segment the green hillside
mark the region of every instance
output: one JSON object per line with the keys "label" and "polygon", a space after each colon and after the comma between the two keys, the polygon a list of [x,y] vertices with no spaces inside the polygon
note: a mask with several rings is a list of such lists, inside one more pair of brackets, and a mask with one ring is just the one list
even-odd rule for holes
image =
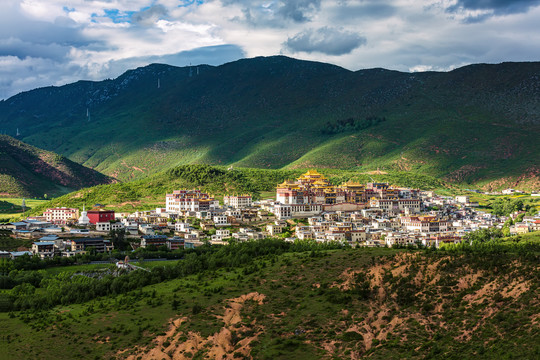
{"label": "green hillside", "polygon": [[3,258],[0,263],[5,273],[0,300],[0,320],[4,332],[0,344],[12,358],[145,359],[347,359],[373,358],[382,359],[424,358],[435,359],[536,359],[540,353],[538,235],[503,242],[461,246],[462,250],[408,251],[401,249],[340,249],[335,244],[291,243],[270,239],[183,251],[183,260],[140,264],[151,270],[114,274],[111,265],[84,265],[48,268],[43,270],[11,270],[18,265]]}
{"label": "green hillside", "polygon": [[[82,189],[51,200],[32,209],[32,213],[38,214],[48,207],[62,206],[83,208],[84,203],[88,206],[98,203],[119,211],[128,211],[150,209],[165,206],[165,194],[177,189],[186,189],[199,188],[221,199],[223,194],[236,194],[251,193],[257,200],[263,192],[275,192],[276,185],[287,179],[293,179],[304,173],[307,169],[283,170],[257,169],[240,168],[228,171],[226,167],[219,167],[195,164],[193,165],[181,165],[145,178],[128,182],[103,185]],[[350,170],[326,169],[319,169],[336,185],[351,180],[367,183],[373,179],[377,181],[386,181],[392,184],[424,189],[450,189],[452,185],[426,175],[403,172],[393,172],[388,174],[372,175]]]}
{"label": "green hillside", "polygon": [[180,68],[156,64],[129,71],[116,79],[97,82],[82,81],[60,87],[47,87],[19,94],[0,103],[0,127],[13,134],[19,128],[25,141],[42,148],[57,152],[75,161],[122,180],[137,179],[180,164],[199,163],[264,168],[304,168],[313,167],[367,170],[398,170],[431,175],[456,183],[473,183],[486,188],[518,187],[539,188],[540,126],[540,62],[471,65],[448,72],[405,73],[380,69],[372,69],[353,72],[336,66],[276,56],[241,60],[215,67],[205,65]]}
{"label": "green hillside", "polygon": [[42,150],[5,135],[0,135],[0,197],[49,197],[61,195],[80,188],[112,182],[112,179],[98,172],[83,166],[55,153]]}

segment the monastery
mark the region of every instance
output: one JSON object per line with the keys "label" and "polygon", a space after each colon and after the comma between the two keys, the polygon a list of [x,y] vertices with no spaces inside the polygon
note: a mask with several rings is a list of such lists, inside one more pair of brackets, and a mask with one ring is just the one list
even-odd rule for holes
{"label": "monastery", "polygon": [[285,181],[277,186],[276,193],[276,203],[274,207],[274,212],[278,218],[283,219],[294,217],[307,217],[317,215],[323,211],[354,211],[369,207],[369,201],[384,200],[390,202],[389,206],[402,211],[408,208],[408,211],[416,212],[420,210],[420,200],[416,200],[418,192],[414,190],[391,187],[388,183],[379,183],[373,182],[365,185],[350,181],[337,186],[332,185],[326,177],[315,170],[311,170],[300,176],[296,181]]}

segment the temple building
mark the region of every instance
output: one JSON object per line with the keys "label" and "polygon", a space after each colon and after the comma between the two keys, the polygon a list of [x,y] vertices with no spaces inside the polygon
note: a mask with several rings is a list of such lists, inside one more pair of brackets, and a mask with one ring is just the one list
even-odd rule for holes
{"label": "temple building", "polygon": [[[380,204],[394,208],[399,212],[406,210],[413,213],[418,212],[420,208],[420,200],[400,201],[401,194],[405,189],[396,188],[386,183],[371,182],[366,185],[351,181],[342,184],[338,186],[332,185],[326,177],[315,170],[310,170],[295,181],[287,180],[277,186],[276,193],[276,204],[273,211],[280,220],[293,217],[307,217],[316,215],[323,211],[356,211],[367,207],[376,200],[386,200]],[[412,198],[416,196],[416,191],[408,191],[407,196]]]}
{"label": "temple building", "polygon": [[219,207],[219,201],[209,195],[198,190],[174,190],[172,194],[166,194],[166,211],[173,213],[180,213],[188,211],[192,211],[192,212],[213,210]]}
{"label": "temple building", "polygon": [[[350,181],[338,186],[332,185],[326,177],[314,170],[311,170],[302,175],[295,181],[286,181],[277,186],[276,197],[276,201],[282,204],[325,204],[356,203],[363,203],[367,201],[365,185]],[[373,190],[372,194],[377,194]]]}

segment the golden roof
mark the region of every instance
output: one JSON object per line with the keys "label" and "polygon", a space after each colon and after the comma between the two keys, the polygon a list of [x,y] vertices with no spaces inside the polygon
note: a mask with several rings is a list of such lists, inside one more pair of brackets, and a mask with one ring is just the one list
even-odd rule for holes
{"label": "golden roof", "polygon": [[278,187],[298,187],[298,185],[294,182],[290,180],[285,180],[285,181],[277,186]]}
{"label": "golden roof", "polygon": [[303,179],[318,178],[325,179],[325,177],[321,174],[319,173],[315,170],[310,170],[303,174],[297,179]]}

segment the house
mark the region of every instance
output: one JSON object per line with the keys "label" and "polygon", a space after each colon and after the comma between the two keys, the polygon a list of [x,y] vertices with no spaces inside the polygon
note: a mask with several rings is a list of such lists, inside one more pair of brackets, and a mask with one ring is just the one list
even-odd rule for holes
{"label": "house", "polygon": [[217,229],[215,235],[221,238],[221,239],[225,238],[230,237],[230,230],[226,229]]}
{"label": "house", "polygon": [[228,226],[232,225],[228,222],[228,218],[227,215],[215,215],[213,218],[214,225],[217,227],[220,226]]}
{"label": "house", "polygon": [[167,243],[168,239],[166,235],[145,235],[141,237],[140,247],[145,248],[152,245],[156,247],[165,246],[169,245]]}
{"label": "house", "polygon": [[210,222],[201,222],[200,225],[201,229],[205,231],[208,231],[214,229],[215,227],[214,223]]}
{"label": "house", "polygon": [[54,256],[55,252],[55,242],[53,241],[37,241],[32,244],[32,252],[34,255],[38,255],[39,257],[43,259],[47,258],[51,258]]}
{"label": "house", "polygon": [[174,236],[174,237],[167,239],[167,246],[169,250],[177,250],[184,247],[185,239],[180,237]]}
{"label": "house", "polygon": [[153,226],[148,224],[139,224],[139,231],[144,234],[147,235],[154,235],[155,233]]}
{"label": "house", "polygon": [[10,258],[13,260],[19,257],[27,255],[30,256],[31,256],[34,254],[30,251],[15,251],[10,253]]}
{"label": "house", "polygon": [[179,222],[175,224],[175,231],[180,232],[187,232],[191,231],[192,227],[189,223]]}
{"label": "house", "polygon": [[284,225],[270,224],[266,226],[266,231],[272,236],[283,233]]}
{"label": "house", "polygon": [[455,196],[455,201],[458,203],[465,204],[469,203],[469,196],[465,195]]}
{"label": "house", "polygon": [[105,240],[101,237],[89,237],[87,238],[72,239],[70,242],[71,247],[71,251],[76,252],[88,251],[92,249],[99,253],[106,252],[112,250],[112,245],[109,240]]}
{"label": "house", "polygon": [[514,235],[517,234],[525,234],[530,232],[530,225],[527,223],[519,222],[521,223],[517,223],[510,227],[510,233]]}
{"label": "house", "polygon": [[307,231],[303,230],[304,231],[296,231],[295,233],[296,237],[300,240],[303,240],[314,239],[314,235],[311,231]]}
{"label": "house", "polygon": [[72,234],[88,234],[90,231],[87,229],[71,229],[70,232]]}
{"label": "house", "polygon": [[119,230],[124,228],[124,224],[121,222],[100,222],[96,223],[96,231],[103,231],[107,232],[113,230]]}
{"label": "house", "polygon": [[451,230],[451,222],[445,219],[441,219],[434,216],[424,215],[426,216],[404,216],[400,218],[400,222],[405,229],[409,231],[426,232],[440,232],[447,231]]}
{"label": "house", "polygon": [[326,235],[326,240],[329,241],[344,241],[346,240],[345,233],[343,232],[339,232],[327,231],[325,235]]}
{"label": "house", "polygon": [[189,242],[197,241],[199,238],[198,234],[190,233],[186,233],[184,236],[185,241],[191,241]]}
{"label": "house", "polygon": [[238,232],[240,233],[234,233],[233,232],[232,237],[240,241],[246,241],[250,238],[249,237],[246,233],[242,233]]}

